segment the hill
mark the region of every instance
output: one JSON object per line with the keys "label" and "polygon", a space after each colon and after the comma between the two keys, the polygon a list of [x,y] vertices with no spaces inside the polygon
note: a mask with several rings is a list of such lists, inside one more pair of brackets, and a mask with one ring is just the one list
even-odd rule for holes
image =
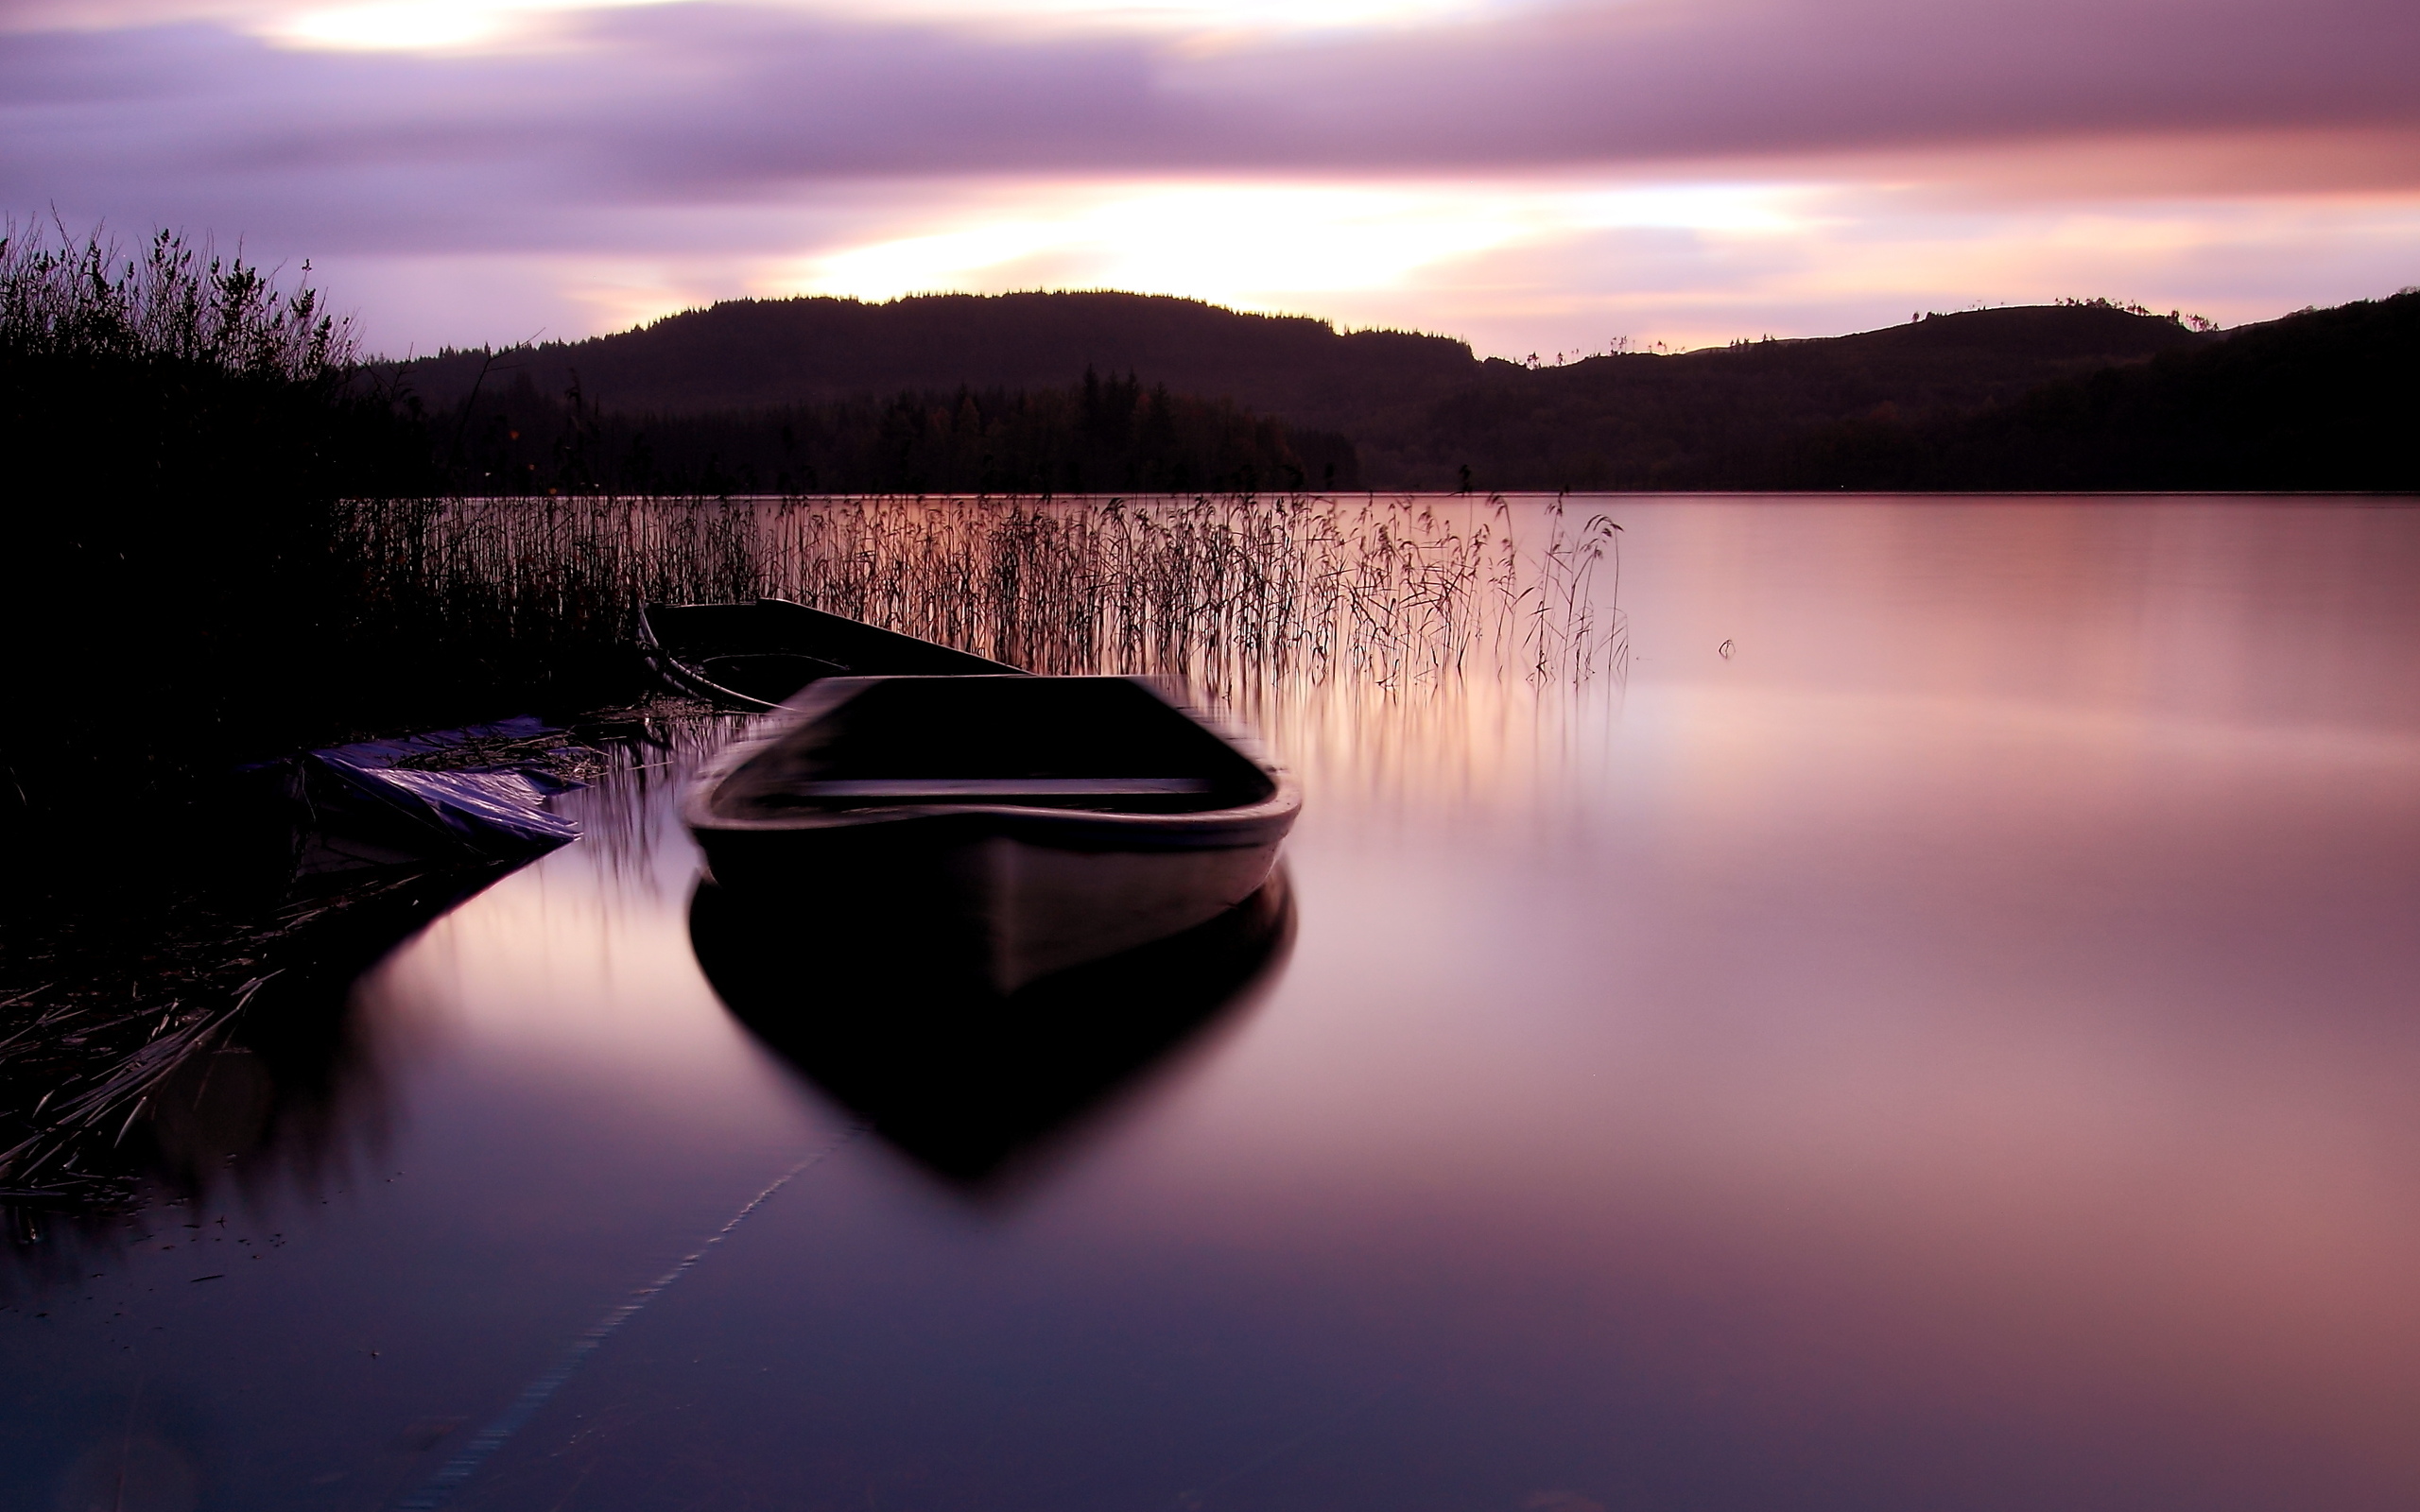
{"label": "hill", "polygon": [[1915,422],[1890,416],[1816,428],[1748,469],[1757,485],[1773,488],[2266,490],[2420,490],[2420,290],[2304,313],[2234,331],[2220,342],[2163,353],[2146,364],[2102,369],[2035,387],[2012,403]]}
{"label": "hill", "polygon": [[1466,343],[1439,336],[1375,331],[1340,334],[1320,319],[1239,313],[1196,301],[1110,292],[919,296],[880,303],[822,297],[724,301],[614,335],[513,350],[493,359],[482,352],[452,352],[403,365],[407,384],[435,409],[456,404],[483,384],[527,377],[541,393],[561,395],[577,387],[589,403],[609,411],[670,416],[819,404],[924,391],[1063,389],[1091,369],[1204,400],[1220,400],[1308,428],[1343,428],[1328,416],[1367,417],[1398,404],[1421,402],[1471,378],[1479,366]]}
{"label": "hill", "polygon": [[1475,381],[1441,397],[1406,423],[1345,428],[1360,443],[1364,474],[1416,487],[1453,487],[1465,464],[1481,487],[1541,489],[1677,489],[1745,487],[1771,449],[1812,429],[1858,419],[1920,421],[2008,403],[2042,384],[2202,346],[2215,338],[2169,320],[2100,303],[2005,308],[1927,316],[1904,325],[1839,337],[1760,341],[1675,354],[1618,353],[1535,370],[1498,361],[1485,363]]}
{"label": "hill", "polygon": [[[1544,369],[1475,357],[1465,342],[1401,332],[1340,333],[1313,318],[1242,314],[1198,301],[1115,293],[914,297],[879,304],[828,298],[729,301],[614,335],[505,352],[446,352],[404,366],[400,375],[460,436],[522,437],[540,401],[612,421],[657,458],[681,458],[661,479],[816,479],[820,488],[962,484],[979,477],[1109,480],[1242,475],[1386,489],[1591,489],[2128,487],[2189,476],[2184,487],[2311,487],[2353,473],[2311,455],[2328,418],[2286,390],[2343,394],[2338,411],[2369,413],[2360,394],[2378,358],[2351,335],[2307,359],[2345,382],[2299,367],[2256,327],[2232,336],[2099,301],[1930,315],[1881,330],[1828,338],[1759,341],[1674,354],[1621,352]],[[959,414],[970,393],[986,418],[1058,408],[1088,371],[1193,404],[1221,436],[1277,421],[1249,446],[1202,436],[1181,465],[1143,464],[1130,440],[1103,447],[1036,431],[937,472],[898,444],[835,440],[806,468],[796,437],[896,432],[904,415]],[[2153,430],[2186,448],[2194,405],[2220,416],[2192,467],[2149,459]],[[548,462],[493,446],[479,474],[549,488]],[[2300,317],[2275,324],[2290,347],[2337,327]],[[2301,430],[2276,433],[2254,468],[2252,441],[2293,413]],[[2219,456],[2255,469],[2220,483]],[[2122,375],[2156,373],[2156,394]],[[576,470],[560,470],[564,486],[590,486]],[[1082,467],[1056,462],[1091,447]],[[2392,345],[2392,320],[2371,334]],[[648,472],[616,462],[624,480]]]}

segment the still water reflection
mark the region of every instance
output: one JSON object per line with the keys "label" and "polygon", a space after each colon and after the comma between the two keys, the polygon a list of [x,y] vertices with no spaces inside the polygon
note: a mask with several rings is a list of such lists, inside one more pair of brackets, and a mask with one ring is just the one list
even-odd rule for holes
{"label": "still water reflection", "polygon": [[[705,893],[667,800],[721,726],[685,732],[569,803],[590,837],[473,898],[362,980],[347,1023],[346,1096],[310,1163],[287,1162],[20,1270],[0,1324],[0,1503],[36,1507],[323,1508],[457,1507],[1215,1508],[2405,1507],[2420,1493],[2420,511],[2344,503],[1619,501],[1628,672],[1570,682],[1474,656],[1458,676],[1273,680],[1238,696],[1308,789],[1284,886],[1218,936],[1046,1005],[1091,1057],[1070,1063],[995,1025],[933,1043],[884,1031],[880,977],[839,943],[735,921]],[[563,1372],[567,1349],[810,1155],[811,1164]]]}

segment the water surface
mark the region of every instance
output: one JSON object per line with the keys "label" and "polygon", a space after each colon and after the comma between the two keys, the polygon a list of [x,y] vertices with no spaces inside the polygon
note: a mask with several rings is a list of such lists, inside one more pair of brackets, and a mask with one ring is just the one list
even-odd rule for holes
{"label": "water surface", "polygon": [[[695,728],[564,802],[589,837],[486,890],[401,949],[356,988],[329,1133],[251,1150],[193,1202],[21,1252],[0,1329],[0,1503],[38,1508],[1539,1509],[2404,1507],[2420,1496],[2420,509],[2361,502],[1616,500],[1620,565],[1586,585],[1628,645],[1587,677],[1492,651],[1447,672],[1288,674],[1234,690],[1308,794],[1287,860],[1290,896],[1227,982],[1199,961],[1131,988],[1149,1013],[1199,988],[1160,1040],[972,1155],[870,1124],[841,1068],[752,1031],[710,987],[692,942],[695,856],[669,810],[681,775],[731,730]],[[805,936],[762,942],[795,967],[801,1013],[878,1013]]]}

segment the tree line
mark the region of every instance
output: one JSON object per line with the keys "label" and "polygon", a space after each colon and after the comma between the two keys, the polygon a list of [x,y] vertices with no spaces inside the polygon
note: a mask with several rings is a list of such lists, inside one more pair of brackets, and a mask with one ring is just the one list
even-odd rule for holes
{"label": "tree line", "polygon": [[449,489],[472,494],[639,493],[691,495],[855,492],[961,493],[1108,493],[1333,490],[1358,484],[1354,448],[1342,435],[1292,429],[1223,400],[1204,400],[1088,369],[1079,383],[1061,388],[929,388],[873,397],[694,413],[622,413],[590,401],[575,378],[562,393],[544,392],[525,371],[507,366],[449,407],[419,410]]}

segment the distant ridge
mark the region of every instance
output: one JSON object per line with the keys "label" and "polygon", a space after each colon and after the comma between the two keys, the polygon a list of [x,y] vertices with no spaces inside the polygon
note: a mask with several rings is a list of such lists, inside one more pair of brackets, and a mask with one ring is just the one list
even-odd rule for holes
{"label": "distant ridge", "polygon": [[1839,337],[1746,342],[1674,354],[1619,353],[1533,370],[1498,361],[1485,363],[1478,382],[1440,399],[1408,424],[1346,430],[1362,443],[1364,475],[1399,477],[1441,487],[1464,464],[1484,486],[1555,489],[1682,489],[1754,487],[1768,450],[1803,432],[1856,419],[1932,420],[2010,403],[2042,384],[2206,345],[2217,338],[2170,320],[2102,303],[2009,307],[1924,316],[1908,323]]}
{"label": "distant ridge", "polygon": [[1112,292],[915,296],[878,304],[830,297],[731,301],[663,318],[627,333],[514,351],[492,362],[484,352],[448,352],[405,365],[409,383],[433,407],[458,403],[478,384],[526,376],[542,393],[562,394],[576,382],[589,403],[615,411],[675,415],[819,403],[955,387],[1016,390],[1064,387],[1090,369],[1315,426],[1319,416],[1416,399],[1468,379],[1479,366],[1467,343],[1441,336],[1377,331],[1340,334],[1319,318],[1245,314],[1193,300]]}
{"label": "distant ridge", "polygon": [[2414,490],[2420,481],[2420,290],[2308,311],[2229,332],[2225,338],[2161,354],[2147,363],[2100,369],[2037,387],[2010,403],[1915,422],[1894,416],[1821,427],[1772,450],[1758,465],[1758,486],[1784,489],[2105,490]]}
{"label": "distant ridge", "polygon": [[[1251,315],[1181,298],[1093,292],[919,296],[878,304],[831,298],[729,301],[614,335],[501,352],[447,352],[404,366],[406,386],[462,434],[504,436],[479,478],[531,488],[597,486],[562,461],[597,415],[621,424],[638,459],[678,457],[688,479],[814,478],[825,488],[976,487],[965,479],[1245,477],[1409,490],[1631,490],[2074,487],[2411,487],[2365,480],[2401,475],[2375,447],[2374,394],[2409,389],[2408,295],[2220,334],[2101,301],[1963,311],[1839,337],[1758,341],[1673,354],[1618,353],[1542,369],[1475,356],[1465,341],[1388,331],[1340,333],[1315,318]],[[1137,385],[1153,414],[1181,400],[1207,429],[1173,453],[1128,435],[1078,445],[1031,419],[1070,397],[1090,374]],[[2217,457],[2257,458],[2257,481],[2230,485]],[[931,431],[965,455],[938,472],[917,457],[937,454]],[[2110,390],[2111,375],[2155,369],[2160,376]],[[564,405],[564,419],[530,429],[545,404]],[[978,419],[988,438],[973,441],[959,413]],[[807,431],[831,438],[810,465]]]}

